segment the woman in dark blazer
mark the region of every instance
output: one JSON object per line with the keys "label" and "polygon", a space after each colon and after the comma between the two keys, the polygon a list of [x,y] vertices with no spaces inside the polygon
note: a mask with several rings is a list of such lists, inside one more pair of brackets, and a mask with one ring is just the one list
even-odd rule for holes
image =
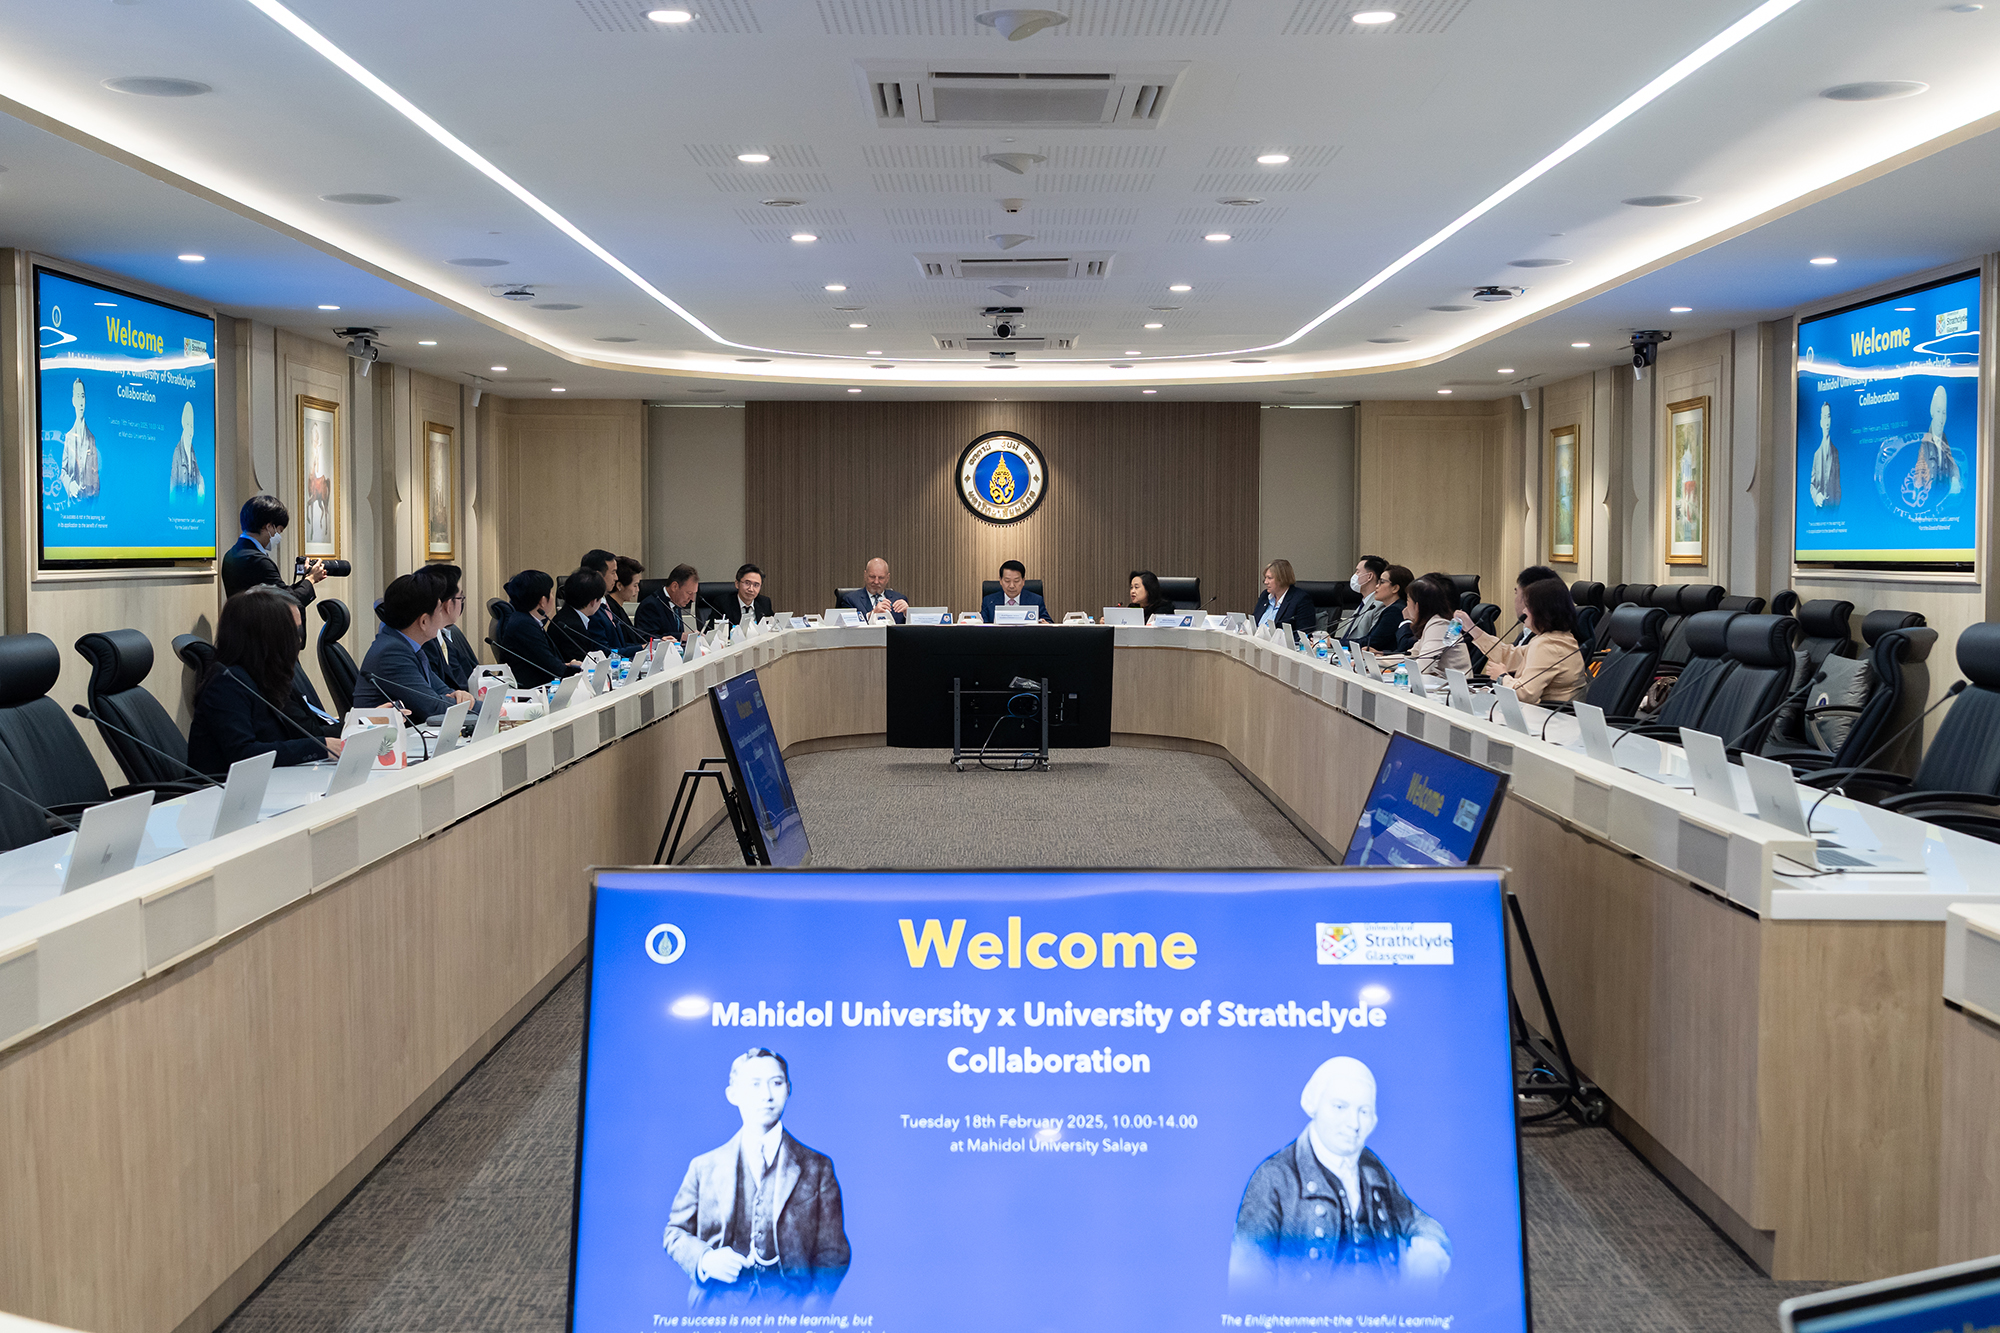
{"label": "woman in dark blazer", "polygon": [[1370,633],[1357,643],[1380,653],[1399,652],[1398,634],[1405,621],[1408,588],[1415,577],[1407,567],[1391,564],[1379,578],[1375,595],[1388,603],[1376,620]]}
{"label": "woman in dark blazer", "polygon": [[544,619],[553,612],[553,580],[546,572],[526,569],[509,580],[505,586],[512,609],[497,635],[500,662],[511,667],[520,688],[534,688],[577,673],[580,661],[567,663],[544,629]]}
{"label": "woman in dark blazer", "polygon": [[1172,615],[1175,611],[1172,601],[1164,593],[1155,574],[1148,570],[1134,570],[1129,576],[1129,605],[1140,608],[1148,618],[1157,615]]}
{"label": "woman in dark blazer", "polygon": [[235,762],[270,752],[279,766],[304,765],[339,754],[339,739],[309,739],[279,716],[303,712],[303,700],[295,700],[294,673],[299,654],[299,605],[289,592],[275,586],[258,586],[229,597],[217,621],[214,661],[199,684],[193,706],[189,742],[189,764],[220,779]]}
{"label": "woman in dark blazer", "polygon": [[603,604],[605,587],[602,575],[591,569],[580,567],[565,579],[562,592],[563,606],[548,618],[547,636],[554,650],[566,660],[580,662],[593,652],[607,652],[593,632],[596,618]]}
{"label": "woman in dark blazer", "polygon": [[1289,626],[1302,635],[1309,635],[1316,627],[1317,612],[1309,596],[1296,587],[1292,566],[1287,559],[1276,559],[1265,568],[1263,578],[1265,591],[1259,596],[1252,619],[1254,625],[1260,628],[1266,625]]}

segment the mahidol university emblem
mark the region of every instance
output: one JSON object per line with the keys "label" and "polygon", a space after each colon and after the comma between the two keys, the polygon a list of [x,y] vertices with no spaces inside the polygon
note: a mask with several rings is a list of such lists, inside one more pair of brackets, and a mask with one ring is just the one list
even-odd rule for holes
{"label": "mahidol university emblem", "polygon": [[1033,444],[1018,434],[995,431],[981,435],[969,444],[958,462],[957,481],[960,498],[977,515],[993,522],[1010,523],[1024,518],[1036,508],[1045,494],[1047,475],[1041,455]]}

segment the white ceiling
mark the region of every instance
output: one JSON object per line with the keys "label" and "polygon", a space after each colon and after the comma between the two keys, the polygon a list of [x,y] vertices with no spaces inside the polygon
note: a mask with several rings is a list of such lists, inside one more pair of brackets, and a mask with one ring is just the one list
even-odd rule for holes
{"label": "white ceiling", "polygon": [[[1801,0],[1780,12],[1749,0],[1686,0],[1650,6],[1587,0],[1382,0],[1404,19],[1369,33],[1346,20],[1361,0],[1075,0],[1066,26],[1011,45],[970,20],[982,5],[944,0],[694,0],[699,20],[678,30],[646,22],[636,0],[291,0],[69,0],[8,7],[0,63],[17,118],[0,124],[0,240],[96,264],[206,298],[232,312],[327,336],[337,322],[381,326],[391,360],[512,392],[658,397],[811,397],[1126,396],[1338,401],[1435,393],[1492,396],[1614,360],[1634,326],[1696,336],[2000,245],[1989,197],[2000,155],[1982,119],[2000,111],[2000,7],[1963,14],[1933,0]],[[866,99],[863,61],[936,69],[1184,67],[1157,128],[879,129]],[[977,310],[1001,299],[982,282],[924,280],[916,254],[998,255],[997,231],[1035,236],[1006,254],[1111,252],[1109,278],[1028,284],[1026,332],[1077,338],[1075,352],[1025,353],[1005,372],[931,340],[986,332]],[[1747,14],[1770,21],[1288,345],[1267,351],[1381,274]],[[355,77],[375,77],[571,228],[567,230],[454,154]],[[126,97],[101,84],[131,74],[193,78],[215,91],[185,99]],[[1929,93],[1855,104],[1818,97],[1824,87],[1865,79],[1922,79]],[[999,150],[1049,158],[1018,177],[977,160]],[[1488,282],[1529,288],[1516,302],[1474,306],[1470,290]],[[1701,195],[1687,208],[1643,209],[1619,200],[1658,192]],[[399,196],[379,208],[322,201],[350,190]],[[488,284],[531,283],[536,302],[502,302]],[[735,348],[718,343],[661,301],[670,299]],[[1275,149],[1293,161],[1259,168],[1254,155]]]}

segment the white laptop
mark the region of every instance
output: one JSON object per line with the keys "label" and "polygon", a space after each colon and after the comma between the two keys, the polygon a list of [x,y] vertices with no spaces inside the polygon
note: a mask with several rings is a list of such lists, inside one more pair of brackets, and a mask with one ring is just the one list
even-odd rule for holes
{"label": "white laptop", "polygon": [[1409,685],[1411,692],[1415,697],[1424,698],[1429,697],[1429,689],[1422,671],[1413,671],[1408,674]]}
{"label": "white laptop", "polygon": [[93,806],[83,812],[65,870],[61,891],[65,894],[131,869],[136,863],[153,800],[152,792],[139,794]]}
{"label": "white laptop", "polygon": [[996,605],[994,609],[994,624],[1016,624],[1027,623],[1039,618],[1039,609],[1033,606],[1014,606]]}
{"label": "white laptop", "polygon": [[376,759],[393,749],[396,737],[395,728],[373,727],[352,734],[344,739],[339,759],[329,780],[325,795],[330,797],[350,790],[364,783]]}
{"label": "white laptop", "polygon": [[1502,685],[1496,685],[1494,692],[1502,719],[1508,727],[1522,734],[1532,734],[1527,722],[1516,689]]}
{"label": "white laptop", "polygon": [[1341,667],[1351,670],[1353,668],[1354,658],[1353,650],[1345,643],[1338,641],[1333,641],[1331,650],[1334,658]]}
{"label": "white laptop", "polygon": [[1579,701],[1574,704],[1575,715],[1578,719],[1585,753],[1590,758],[1608,764],[1617,764],[1612,748],[1613,743],[1603,709]]}
{"label": "white laptop", "polygon": [[444,756],[460,746],[464,720],[471,707],[469,703],[460,702],[452,705],[444,714],[432,753],[433,758]]}
{"label": "white laptop", "polygon": [[1145,614],[1142,608],[1131,606],[1115,607],[1106,605],[1103,609],[1102,624],[1111,625],[1140,626],[1145,623]]}
{"label": "white laptop", "polygon": [[[1806,823],[1806,815],[1791,768],[1783,763],[1748,754],[1742,758],[1759,819],[1802,837],[1813,837]],[[1878,873],[1923,873],[1926,869],[1920,861],[1873,851],[1854,850],[1827,838],[1814,838],[1815,869],[1826,871],[1870,871]]]}
{"label": "white laptop", "polygon": [[483,701],[468,744],[476,744],[497,734],[502,720],[502,714],[510,693],[504,690],[495,688],[490,690]]}
{"label": "white laptop", "polygon": [[1729,763],[1725,744],[1719,736],[1684,727],[1679,730],[1683,750],[1688,760],[1694,793],[1698,798],[1740,813],[1732,767]]}
{"label": "white laptop", "polygon": [[941,625],[949,623],[951,615],[949,608],[941,606],[931,607],[919,607],[911,606],[905,614],[905,623],[911,625]]}
{"label": "white laptop", "polygon": [[276,758],[274,750],[231,764],[220,799],[210,838],[217,838],[254,824],[259,816]]}
{"label": "white laptop", "polygon": [[557,684],[549,703],[548,712],[554,712],[568,706],[572,698],[582,691],[585,697],[589,697],[585,673],[579,672],[564,679]]}
{"label": "white laptop", "polygon": [[1462,670],[1447,667],[1445,672],[1451,706],[1470,714],[1477,713],[1472,700],[1472,692],[1468,674]]}

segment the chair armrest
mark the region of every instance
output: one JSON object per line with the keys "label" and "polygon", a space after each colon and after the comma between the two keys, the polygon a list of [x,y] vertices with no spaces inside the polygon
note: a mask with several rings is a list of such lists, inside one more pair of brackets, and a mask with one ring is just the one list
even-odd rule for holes
{"label": "chair armrest", "polygon": [[1912,779],[1906,775],[1884,770],[1842,768],[1816,773],[1798,779],[1799,784],[1822,789],[1852,781],[1860,781],[1870,785],[1908,789]]}
{"label": "chair armrest", "polygon": [[1881,808],[1903,813],[1940,806],[1968,806],[1983,807],[2000,813],[2000,798],[1989,793],[1938,791],[1907,791],[1884,799],[1880,804]]}

